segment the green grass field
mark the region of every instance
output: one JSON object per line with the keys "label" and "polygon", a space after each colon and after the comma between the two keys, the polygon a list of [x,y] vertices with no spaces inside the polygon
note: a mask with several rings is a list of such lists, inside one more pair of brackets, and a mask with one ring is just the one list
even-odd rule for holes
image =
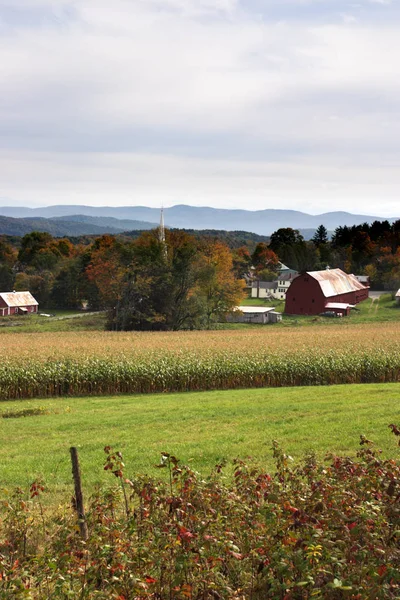
{"label": "green grass field", "polygon": [[105,312],[91,313],[87,313],[74,311],[48,310],[41,311],[55,316],[45,317],[39,315],[15,316],[0,317],[0,333],[8,333],[11,331],[14,333],[27,333],[56,332],[104,330],[105,326],[106,316]]}
{"label": "green grass field", "polygon": [[160,474],[154,467],[162,451],[171,452],[206,476],[219,459],[251,456],[256,463],[272,466],[270,447],[272,439],[277,439],[285,450],[296,459],[311,449],[322,455],[328,451],[353,454],[357,451],[360,434],[364,434],[384,450],[386,456],[398,456],[399,452],[387,424],[400,422],[400,384],[372,384],[314,388],[260,389],[178,394],[2,402],[0,406],[1,413],[43,407],[50,414],[0,419],[2,433],[0,443],[1,456],[0,487],[26,486],[39,476],[44,478],[49,489],[49,500],[63,497],[68,499],[71,492],[69,446],[79,446],[85,490],[93,489],[95,483],[111,479],[102,469],[104,457],[103,448],[107,443],[123,452],[129,477],[142,472]]}
{"label": "green grass field", "polygon": [[[284,315],[283,321],[276,326],[280,327],[307,326],[325,325],[328,324],[365,324],[377,322],[394,322],[400,320],[400,307],[392,298],[391,294],[385,294],[378,298],[370,298],[363,302],[357,305],[356,309],[351,312],[350,316],[341,319],[317,316]],[[283,301],[266,300],[254,298],[250,298],[243,301],[242,305],[255,306],[274,306],[277,311],[284,312],[285,305]]]}

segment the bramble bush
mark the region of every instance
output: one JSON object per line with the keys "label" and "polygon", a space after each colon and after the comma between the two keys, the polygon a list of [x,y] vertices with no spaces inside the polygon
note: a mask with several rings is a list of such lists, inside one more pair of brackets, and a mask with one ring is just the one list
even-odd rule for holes
{"label": "bramble bush", "polygon": [[[204,478],[167,453],[162,453],[159,467],[166,470],[168,476],[161,481],[148,476],[128,478],[122,455],[107,445],[104,469],[113,477],[114,485],[96,491],[88,503],[87,520],[89,539],[85,542],[81,539],[73,505],[49,509],[41,502],[45,487],[42,481],[32,483],[28,496],[20,489],[4,494],[0,510],[0,599],[63,599],[166,600],[273,599],[292,600],[313,598],[388,599],[400,598],[400,465],[397,459],[383,459],[371,441],[362,436],[356,459],[330,455],[322,462],[311,454],[296,466],[275,441],[272,448],[276,467],[273,473],[267,473],[240,460],[235,461],[233,476],[226,476],[223,463],[217,465],[209,477]],[[400,429],[391,424],[394,435],[400,436]]]}

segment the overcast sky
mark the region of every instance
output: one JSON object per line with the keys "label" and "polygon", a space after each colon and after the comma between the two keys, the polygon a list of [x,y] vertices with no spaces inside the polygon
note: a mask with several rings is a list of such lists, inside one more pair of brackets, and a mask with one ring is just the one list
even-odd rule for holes
{"label": "overcast sky", "polygon": [[128,205],[168,206],[181,203],[207,206],[254,209],[289,208],[314,213],[338,210],[386,216],[400,216],[400,0],[0,0],[0,204],[42,205],[57,204]]}

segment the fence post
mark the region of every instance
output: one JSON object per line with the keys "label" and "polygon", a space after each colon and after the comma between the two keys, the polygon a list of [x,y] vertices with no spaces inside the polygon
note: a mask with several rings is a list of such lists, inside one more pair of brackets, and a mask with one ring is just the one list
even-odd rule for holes
{"label": "fence post", "polygon": [[85,514],[83,502],[83,495],[82,490],[80,468],[79,463],[78,452],[76,447],[71,447],[70,449],[72,465],[72,472],[74,481],[75,491],[75,504],[81,536],[84,541],[87,541],[88,537],[88,531]]}

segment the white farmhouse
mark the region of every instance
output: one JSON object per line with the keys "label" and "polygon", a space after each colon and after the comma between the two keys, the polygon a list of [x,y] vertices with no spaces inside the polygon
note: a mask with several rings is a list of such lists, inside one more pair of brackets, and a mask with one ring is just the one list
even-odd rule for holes
{"label": "white farmhouse", "polygon": [[293,280],[298,275],[295,271],[292,273],[279,274],[277,280],[270,282],[258,281],[254,281],[252,285],[252,298],[279,299],[285,300],[286,294]]}

